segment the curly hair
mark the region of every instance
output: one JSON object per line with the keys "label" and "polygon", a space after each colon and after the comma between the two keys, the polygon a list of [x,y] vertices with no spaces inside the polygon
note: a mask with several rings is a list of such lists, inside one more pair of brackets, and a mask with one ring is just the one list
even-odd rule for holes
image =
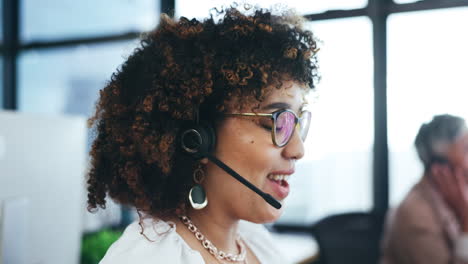
{"label": "curly hair", "polygon": [[192,173],[198,162],[182,154],[176,143],[179,130],[188,122],[196,120],[197,110],[204,119],[212,121],[219,120],[219,114],[228,110],[228,104],[232,98],[242,98],[241,105],[253,100],[260,102],[271,87],[281,88],[283,81],[290,80],[303,84],[306,89],[313,89],[318,79],[315,38],[311,32],[302,28],[302,18],[287,10],[277,15],[266,9],[251,9],[250,16],[233,7],[218,11],[203,21],[182,17],[177,21],[163,14],[157,28],[142,37],[140,44],[112,76],[110,80],[100,92],[100,98],[96,105],[96,112],[89,120],[89,125],[95,129],[96,136],[90,152],[91,162],[88,177],[88,210],[93,211],[99,207],[105,208],[106,194],[119,203],[133,206],[139,211],[154,217],[173,213],[184,205],[189,189],[193,186]]}

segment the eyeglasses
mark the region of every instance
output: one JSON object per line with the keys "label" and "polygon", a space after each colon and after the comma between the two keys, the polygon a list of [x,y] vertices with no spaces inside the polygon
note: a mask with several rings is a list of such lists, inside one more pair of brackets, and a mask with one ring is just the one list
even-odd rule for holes
{"label": "eyeglasses", "polygon": [[[295,129],[298,129],[299,134],[302,140],[305,141],[309,128],[311,116],[311,113],[308,111],[302,111],[299,118],[295,113],[295,112],[289,109],[281,109],[268,114],[266,113],[229,113],[224,115],[229,116],[239,116],[262,117],[270,117],[273,122],[273,126],[271,128],[272,142],[278,147],[282,147],[288,144],[294,133]],[[263,125],[265,128],[269,128],[269,126]]]}

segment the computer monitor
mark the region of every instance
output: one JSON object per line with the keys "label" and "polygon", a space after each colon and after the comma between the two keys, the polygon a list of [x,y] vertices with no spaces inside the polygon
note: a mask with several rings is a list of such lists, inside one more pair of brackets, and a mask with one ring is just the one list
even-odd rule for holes
{"label": "computer monitor", "polygon": [[85,118],[77,116],[56,116],[0,111],[0,263],[7,264],[38,264],[42,263],[53,264],[77,264],[79,260],[80,243],[83,224],[85,201],[84,174],[86,170],[86,139],[87,135]]}

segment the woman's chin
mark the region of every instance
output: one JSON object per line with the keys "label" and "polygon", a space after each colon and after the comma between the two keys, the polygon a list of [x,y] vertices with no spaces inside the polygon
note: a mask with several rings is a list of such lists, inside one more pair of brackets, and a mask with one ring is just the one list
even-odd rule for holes
{"label": "woman's chin", "polygon": [[279,209],[272,208],[272,210],[274,210],[274,212],[272,212],[270,219],[266,222],[274,222],[278,220],[281,216],[283,213],[283,208]]}
{"label": "woman's chin", "polygon": [[283,212],[283,208],[279,209],[273,208],[272,206],[268,205],[271,208],[266,208],[266,210],[260,215],[251,220],[247,219],[248,221],[256,223],[269,223],[277,221],[281,216]]}

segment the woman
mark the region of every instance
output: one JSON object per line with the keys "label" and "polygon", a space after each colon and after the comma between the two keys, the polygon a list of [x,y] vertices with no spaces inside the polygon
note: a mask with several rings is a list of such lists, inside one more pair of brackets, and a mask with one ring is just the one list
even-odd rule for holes
{"label": "woman", "polygon": [[[307,133],[310,113],[304,110],[306,92],[314,88],[317,77],[317,67],[315,58],[316,44],[311,32],[302,29],[302,20],[288,9],[277,15],[265,9],[254,10],[249,8],[243,13],[235,8],[228,8],[201,22],[182,18],[177,22],[164,15],[158,27],[143,38],[141,44],[114,75],[101,93],[95,116],[90,120],[96,129],[97,135],[91,152],[92,162],[88,182],[88,209],[104,208],[106,194],[121,204],[135,206],[141,218],[128,227],[122,236],[108,251],[101,263],[285,263],[280,250],[276,249],[267,231],[260,224],[274,221],[283,213],[236,179],[224,168],[212,161],[218,160],[225,164],[262,192],[267,193],[280,202],[289,194],[288,178],[294,173],[294,163],[304,155],[303,141]],[[201,151],[197,144],[209,140],[212,145]]]}
{"label": "woman", "polygon": [[415,148],[424,169],[421,179],[411,189],[399,205],[388,213],[386,227],[383,238],[381,264],[418,264],[422,263],[445,264],[468,264],[468,180],[468,128],[466,122],[462,117],[446,114],[434,116],[431,121],[421,125],[414,141]]}

